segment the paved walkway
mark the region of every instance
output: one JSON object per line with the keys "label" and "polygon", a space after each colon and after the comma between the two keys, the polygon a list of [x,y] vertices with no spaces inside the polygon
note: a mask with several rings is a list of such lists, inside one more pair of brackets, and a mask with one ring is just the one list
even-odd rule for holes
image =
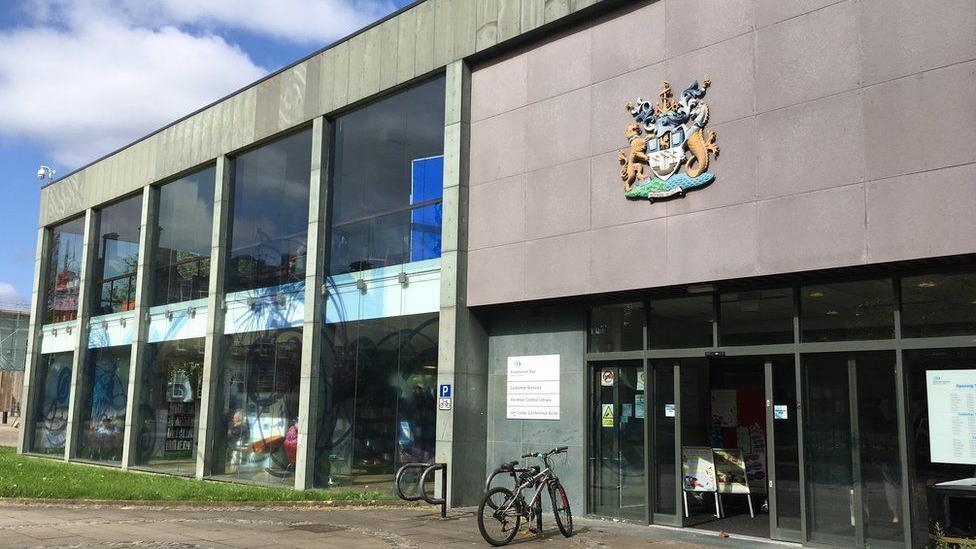
{"label": "paved walkway", "polygon": [[12,428],[13,417],[11,423],[6,425],[0,424],[0,446],[17,447],[18,433],[19,429]]}
{"label": "paved walkway", "polygon": [[[239,507],[167,507],[22,504],[0,501],[0,546],[34,548],[138,547],[187,548],[261,547],[374,548],[489,547],[480,537],[474,517],[470,512],[454,512],[443,522],[431,508],[366,508],[350,509]],[[569,539],[562,537],[549,517],[543,536],[520,535],[511,546],[527,549],[534,547],[553,549],[566,547],[596,549],[727,547],[732,548],[757,547],[755,542],[701,535],[678,531],[585,519],[577,521],[577,535]]]}

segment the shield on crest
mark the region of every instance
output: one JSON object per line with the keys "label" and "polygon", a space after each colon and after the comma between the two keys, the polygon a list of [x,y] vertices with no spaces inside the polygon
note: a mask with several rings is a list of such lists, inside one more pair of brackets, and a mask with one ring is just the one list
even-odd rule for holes
{"label": "shield on crest", "polygon": [[677,170],[683,162],[685,155],[683,145],[662,150],[655,151],[648,156],[650,166],[654,174],[659,178],[664,181],[671,177]]}

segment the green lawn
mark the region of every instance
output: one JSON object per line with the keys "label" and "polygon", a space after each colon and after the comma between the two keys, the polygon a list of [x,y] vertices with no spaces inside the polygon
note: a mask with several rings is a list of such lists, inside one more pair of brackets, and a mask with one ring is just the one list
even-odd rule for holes
{"label": "green lawn", "polygon": [[46,459],[17,455],[14,448],[0,447],[0,497],[23,498],[80,499],[175,501],[356,501],[388,499],[377,492],[349,491],[299,491],[283,488],[267,488],[256,486],[204,481],[184,478],[135,472],[124,472],[107,468],[65,463]]}

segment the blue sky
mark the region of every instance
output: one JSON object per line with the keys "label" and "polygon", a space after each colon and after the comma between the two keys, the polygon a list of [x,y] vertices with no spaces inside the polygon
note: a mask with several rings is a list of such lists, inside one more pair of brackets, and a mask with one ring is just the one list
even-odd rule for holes
{"label": "blue sky", "polygon": [[31,295],[40,185],[35,175],[40,164],[53,166],[61,176],[330,43],[407,4],[410,0],[123,0],[0,0],[0,197],[0,304],[24,301]]}

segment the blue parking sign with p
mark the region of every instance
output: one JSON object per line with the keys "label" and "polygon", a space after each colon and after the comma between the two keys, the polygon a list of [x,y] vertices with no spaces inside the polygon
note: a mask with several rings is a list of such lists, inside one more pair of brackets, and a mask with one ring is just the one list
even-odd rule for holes
{"label": "blue parking sign with p", "polygon": [[451,384],[440,384],[439,389],[439,398],[451,398]]}

